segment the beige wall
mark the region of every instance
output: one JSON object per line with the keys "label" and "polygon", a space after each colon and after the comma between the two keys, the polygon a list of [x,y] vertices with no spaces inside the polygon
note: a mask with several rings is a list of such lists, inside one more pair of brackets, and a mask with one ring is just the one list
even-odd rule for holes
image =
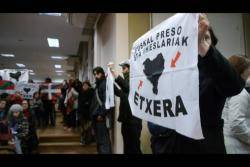
{"label": "beige wall", "polygon": [[[133,43],[133,42],[145,33],[150,29],[150,14],[148,13],[130,13],[128,14],[129,38],[129,50],[131,50]],[[143,121],[143,127],[141,135],[141,148],[143,153],[145,154],[150,153],[152,152],[150,146],[150,135],[147,126],[147,122],[145,121]]]}

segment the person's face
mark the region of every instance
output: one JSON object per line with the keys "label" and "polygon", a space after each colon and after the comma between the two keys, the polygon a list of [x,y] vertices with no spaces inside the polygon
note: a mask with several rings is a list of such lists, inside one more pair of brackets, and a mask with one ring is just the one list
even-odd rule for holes
{"label": "person's face", "polygon": [[20,112],[13,112],[13,116],[16,118],[19,116]]}
{"label": "person's face", "polygon": [[122,73],[124,74],[129,72],[129,68],[127,66],[123,66],[122,69]]}
{"label": "person's face", "polygon": [[0,109],[4,109],[6,106],[6,101],[0,101]]}
{"label": "person's face", "polygon": [[21,95],[20,91],[17,91],[16,94],[16,96],[21,96]]}
{"label": "person's face", "polygon": [[102,75],[102,73],[100,73],[94,72],[94,76],[96,80],[97,80],[101,79]]}
{"label": "person's face", "polygon": [[83,84],[83,90],[86,91],[90,88],[89,87],[88,84],[84,83],[86,84]]}
{"label": "person's face", "polygon": [[28,109],[28,103],[25,99],[22,103],[22,106],[24,110]]}
{"label": "person's face", "polygon": [[245,81],[250,78],[250,68],[246,69],[241,75],[241,76]]}
{"label": "person's face", "polygon": [[212,44],[210,32],[208,31],[207,31],[204,37],[206,42],[210,45]]}

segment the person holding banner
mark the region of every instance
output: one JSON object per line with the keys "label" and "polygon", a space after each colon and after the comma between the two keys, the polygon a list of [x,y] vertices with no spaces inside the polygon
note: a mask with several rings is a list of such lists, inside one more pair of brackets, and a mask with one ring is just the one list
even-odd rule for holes
{"label": "person holding banner", "polygon": [[204,136],[204,139],[198,140],[193,139],[180,134],[173,130],[159,126],[149,122],[148,126],[149,130],[152,135],[151,140],[151,146],[153,154],[170,153],[212,153],[225,154],[226,152],[223,133],[223,119],[221,119],[222,111],[227,97],[234,96],[241,92],[245,83],[230,64],[227,59],[222,56],[220,52],[216,49],[217,39],[214,34],[207,18],[205,14],[199,14],[198,43],[198,55],[199,83],[199,93],[200,113],[202,132]]}
{"label": "person holding banner", "polygon": [[122,68],[122,72],[124,77],[123,79],[119,74],[118,76],[111,65],[110,69],[111,67],[111,72],[114,78],[115,78],[115,82],[119,85],[114,84],[114,88],[115,94],[116,96],[120,97],[120,101],[119,112],[118,121],[122,123],[121,127],[121,131],[123,138],[123,145],[124,153],[127,154],[142,154],[140,146],[140,139],[142,127],[142,120],[138,118],[133,116],[129,104],[128,100],[129,90],[129,70],[130,66],[129,61],[125,61],[119,64]]}
{"label": "person holding banner", "polygon": [[106,117],[108,113],[109,110],[106,110],[105,106],[106,94],[106,82],[105,73],[102,67],[96,67],[93,69],[93,73],[95,77],[96,81],[95,94],[93,99],[91,103],[91,109],[92,115],[91,113],[93,127],[95,131],[97,146],[97,150],[99,154],[111,154],[112,152],[111,145],[111,141],[109,131],[106,124]]}

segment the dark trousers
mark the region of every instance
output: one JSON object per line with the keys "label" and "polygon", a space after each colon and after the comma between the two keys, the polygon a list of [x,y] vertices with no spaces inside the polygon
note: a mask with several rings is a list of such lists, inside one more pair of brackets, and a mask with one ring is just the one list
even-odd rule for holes
{"label": "dark trousers", "polygon": [[104,121],[100,122],[95,122],[95,128],[96,138],[97,146],[97,150],[99,154],[112,154],[111,145],[110,137],[108,128],[106,126],[106,122]]}
{"label": "dark trousers", "polygon": [[122,125],[121,129],[123,138],[124,146],[124,154],[142,154],[140,146],[141,142],[140,141],[141,132],[142,128],[142,124],[134,124],[122,123]]}
{"label": "dark trousers", "polygon": [[75,128],[76,126],[76,110],[71,111],[69,114],[66,115],[66,125],[69,127]]}
{"label": "dark trousers", "polygon": [[50,121],[50,125],[55,126],[55,112],[54,103],[53,105],[52,101],[48,100],[44,101],[43,100],[44,106],[45,122],[45,125],[48,126],[49,124],[49,119]]}

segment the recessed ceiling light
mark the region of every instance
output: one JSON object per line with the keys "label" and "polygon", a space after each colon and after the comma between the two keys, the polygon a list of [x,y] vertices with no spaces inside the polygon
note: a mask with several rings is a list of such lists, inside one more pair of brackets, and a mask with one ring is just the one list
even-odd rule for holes
{"label": "recessed ceiling light", "polygon": [[54,16],[62,16],[62,13],[39,13],[39,15],[43,15]]}
{"label": "recessed ceiling light", "polygon": [[63,66],[56,64],[55,64],[55,68],[59,68],[59,69]]}
{"label": "recessed ceiling light", "polygon": [[1,54],[1,56],[6,57],[15,57],[15,55],[13,54]]}
{"label": "recessed ceiling light", "polygon": [[48,43],[49,47],[59,47],[59,40],[54,38],[47,38]]}
{"label": "recessed ceiling light", "polygon": [[63,73],[65,71],[60,70],[58,70],[54,72],[58,73]]}
{"label": "recessed ceiling light", "polygon": [[59,56],[51,56],[52,59],[61,60],[67,59],[67,57]]}
{"label": "recessed ceiling light", "polygon": [[25,65],[20,63],[16,63],[17,66],[20,67],[25,67]]}

